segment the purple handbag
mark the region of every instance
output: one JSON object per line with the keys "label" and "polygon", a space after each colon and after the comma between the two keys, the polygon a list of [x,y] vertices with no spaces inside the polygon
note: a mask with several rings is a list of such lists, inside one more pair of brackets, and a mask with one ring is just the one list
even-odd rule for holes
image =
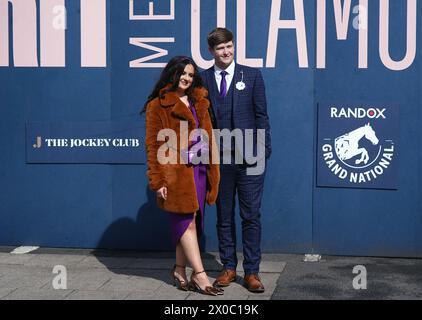
{"label": "purple handbag", "polygon": [[181,152],[184,163],[191,165],[193,164],[192,161],[195,157],[199,157],[204,153],[208,153],[209,151],[209,147],[208,142],[201,140],[198,141],[191,145],[188,149],[182,150],[182,152]]}
{"label": "purple handbag", "polygon": [[[200,157],[202,153],[207,153],[209,152],[209,148],[208,141],[204,141],[204,137],[201,135],[202,136],[198,137],[197,141],[193,142],[188,148],[181,151],[181,155],[184,163],[189,165],[193,165],[192,160],[196,157]],[[196,123],[198,123],[196,111],[190,101],[189,107],[193,114],[195,119]],[[195,126],[198,128],[198,124]]]}

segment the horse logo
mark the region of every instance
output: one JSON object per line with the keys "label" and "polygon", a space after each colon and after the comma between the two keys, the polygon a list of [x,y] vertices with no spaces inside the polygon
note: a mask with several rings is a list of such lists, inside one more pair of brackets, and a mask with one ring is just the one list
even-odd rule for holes
{"label": "horse logo", "polygon": [[360,158],[355,160],[355,164],[358,165],[363,162],[365,166],[368,163],[369,159],[368,151],[364,148],[359,148],[359,141],[364,137],[370,141],[373,145],[377,145],[379,141],[373,129],[369,123],[357,129],[336,138],[335,141],[335,149],[337,156],[341,161],[350,159],[360,154]]}

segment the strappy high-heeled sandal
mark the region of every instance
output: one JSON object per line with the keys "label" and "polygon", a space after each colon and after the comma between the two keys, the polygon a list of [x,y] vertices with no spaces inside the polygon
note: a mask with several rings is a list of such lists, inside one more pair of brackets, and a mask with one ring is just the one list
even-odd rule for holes
{"label": "strappy high-heeled sandal", "polygon": [[201,294],[215,296],[219,295],[223,295],[224,290],[220,288],[217,288],[213,286],[206,286],[203,290],[199,285],[192,277],[195,275],[206,272],[205,271],[204,269],[203,271],[197,272],[193,272],[191,276],[191,279],[188,286],[189,290],[200,293]]}
{"label": "strappy high-heeled sandal", "polygon": [[175,274],[176,267],[182,268],[185,269],[186,267],[187,266],[182,266],[175,264],[172,269],[171,271],[171,275],[173,279],[173,285],[178,289],[184,291],[188,291],[188,285],[187,281],[183,280],[180,280]]}

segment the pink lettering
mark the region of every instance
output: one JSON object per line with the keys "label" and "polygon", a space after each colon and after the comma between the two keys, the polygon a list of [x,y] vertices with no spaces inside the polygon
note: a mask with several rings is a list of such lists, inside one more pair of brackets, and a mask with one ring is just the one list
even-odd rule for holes
{"label": "pink lettering", "polygon": [[165,67],[166,63],[147,63],[147,61],[168,55],[168,51],[151,45],[146,44],[144,43],[151,42],[160,42],[158,43],[168,42],[166,43],[174,42],[174,38],[130,38],[130,44],[143,48],[157,52],[157,53],[141,58],[131,61],[130,62],[130,68],[161,68]]}
{"label": "pink lettering", "polygon": [[263,59],[256,59],[246,58],[246,0],[237,0],[237,44],[238,42],[237,49],[237,62],[241,64],[247,65],[253,67],[263,67]]}
{"label": "pink lettering", "polygon": [[9,1],[12,5],[13,17],[13,58],[14,66],[19,67],[38,67],[37,42],[37,28],[36,5],[35,0],[0,0],[0,66],[9,66],[9,32],[8,5]]}
{"label": "pink lettering", "polygon": [[[213,65],[214,60],[206,60],[202,57],[201,52],[200,46],[201,42],[200,31],[200,0],[191,0],[191,49],[192,57],[198,66],[203,69],[207,69]],[[225,27],[226,23],[226,0],[217,0],[217,27]]]}
{"label": "pink lettering", "polygon": [[399,71],[406,69],[413,63],[416,55],[416,37],[417,5],[416,0],[407,0],[407,45],[405,57],[400,61],[394,61],[389,54],[389,0],[380,0],[380,37],[379,50],[381,59],[384,65],[389,69]]}
{"label": "pink lettering", "polygon": [[[42,0],[40,3],[40,37],[41,67],[65,67],[65,39],[66,17],[66,10],[64,4],[64,0]],[[55,20],[60,18],[60,21]]]}
{"label": "pink lettering", "polygon": [[106,32],[106,0],[81,0],[81,67],[107,67],[106,46],[107,35]]}
{"label": "pink lettering", "polygon": [[266,68],[274,68],[275,66],[276,55],[278,39],[278,33],[279,29],[292,29],[296,30],[297,40],[297,45],[299,65],[300,68],[307,68],[308,66],[307,44],[303,0],[294,0],[295,19],[291,20],[279,20],[280,15],[282,0],[273,0],[272,2],[270,24],[268,42]]}

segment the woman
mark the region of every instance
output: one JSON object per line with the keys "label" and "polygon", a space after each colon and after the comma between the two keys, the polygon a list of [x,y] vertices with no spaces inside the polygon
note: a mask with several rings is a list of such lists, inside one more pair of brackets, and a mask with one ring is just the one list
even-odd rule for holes
{"label": "woman", "polygon": [[[176,248],[176,263],[172,271],[173,283],[181,290],[194,290],[204,294],[213,295],[222,294],[222,290],[212,286],[205,272],[202,264],[198,242],[198,237],[203,233],[203,228],[205,201],[210,205],[214,204],[218,195],[219,173],[219,167],[214,158],[219,156],[212,151],[214,142],[210,117],[208,112],[209,102],[206,98],[208,92],[203,87],[196,65],[192,59],[178,56],[171,59],[163,70],[159,79],[147,101],[144,108],[146,112],[146,139],[149,186],[157,195],[158,206],[168,212],[171,227],[173,243]],[[209,164],[193,164],[192,153],[196,153],[197,158],[209,152]],[[166,140],[162,139],[162,129],[171,129],[177,135],[177,140],[167,136]],[[187,139],[194,129],[202,129],[202,136],[191,141]],[[188,261],[193,270],[189,283],[186,274],[186,265]]]}

